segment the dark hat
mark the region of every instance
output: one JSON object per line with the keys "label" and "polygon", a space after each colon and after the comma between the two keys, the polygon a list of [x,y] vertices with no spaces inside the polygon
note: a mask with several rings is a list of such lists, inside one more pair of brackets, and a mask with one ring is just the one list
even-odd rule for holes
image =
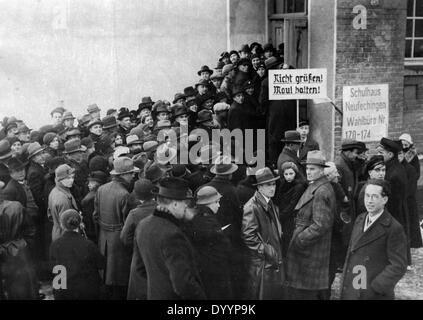
{"label": "dark hat", "polygon": [[119,126],[118,125],[114,116],[109,116],[111,115],[104,117],[102,120],[103,125],[103,129],[109,129],[115,127]]}
{"label": "dark hat", "polygon": [[217,102],[219,102],[223,99],[228,99],[228,97],[226,93],[221,91],[222,92],[218,92],[215,96],[215,101]]}
{"label": "dark hat", "polygon": [[64,149],[63,154],[70,154],[78,152],[83,152],[86,151],[82,148],[81,147],[81,140],[79,139],[70,139],[64,143]]}
{"label": "dark hat", "polygon": [[265,65],[267,69],[272,69],[279,65],[283,62],[280,57],[272,56],[265,60]]}
{"label": "dark hat", "polygon": [[274,176],[271,170],[267,167],[257,170],[255,175],[256,179],[256,183],[252,184],[258,186],[259,185],[264,184],[275,181],[279,179],[279,176]]}
{"label": "dark hat", "polygon": [[264,62],[263,61],[259,63],[257,67],[257,69],[261,68],[266,69],[266,66]]}
{"label": "dark hat", "polygon": [[92,113],[101,111],[101,110],[98,106],[97,104],[92,104],[87,107],[87,112],[91,114]]}
{"label": "dark hat", "polygon": [[169,171],[169,175],[172,177],[179,178],[183,178],[187,176],[189,172],[188,171],[185,165],[181,164],[176,164],[174,165],[173,165],[171,170]]}
{"label": "dark hat", "polygon": [[365,172],[369,172],[369,171],[374,169],[377,166],[381,164],[384,164],[384,157],[381,155],[375,155],[371,157],[367,163],[365,168]]}
{"label": "dark hat", "polygon": [[61,165],[66,163],[66,160],[62,157],[52,157],[54,158],[50,158],[46,161],[45,165],[48,169],[48,171],[50,174],[54,174],[57,167]]}
{"label": "dark hat", "polygon": [[358,142],[358,141],[350,139],[345,139],[343,142],[342,140],[341,149],[343,151],[357,149],[361,150],[363,146]]}
{"label": "dark hat", "polygon": [[227,76],[228,75],[230,71],[234,70],[235,66],[232,64],[226,64],[222,69],[222,74],[223,76]]}
{"label": "dark hat", "polygon": [[40,136],[40,132],[35,130],[33,130],[32,132],[31,130],[30,137],[30,141],[33,142],[38,141],[38,140]]}
{"label": "dark hat", "polygon": [[80,124],[83,125],[84,125],[90,122],[91,121],[91,117],[90,114],[86,114],[82,116],[79,120]]}
{"label": "dark hat", "polygon": [[196,73],[200,76],[202,72],[208,72],[210,75],[213,74],[213,70],[211,70],[207,65],[203,65],[205,66],[202,66],[198,72]]}
{"label": "dark hat", "polygon": [[190,191],[188,182],[182,179],[178,178],[169,177],[160,181],[159,186],[159,191],[153,191],[153,194],[169,199],[177,200],[181,200],[192,199],[191,191]]}
{"label": "dark hat", "polygon": [[261,55],[257,53],[251,55],[251,60],[256,59],[254,58],[259,58],[261,61]]}
{"label": "dark hat", "polygon": [[18,133],[23,133],[31,131],[31,129],[30,129],[25,125],[22,125],[18,126]]}
{"label": "dark hat", "polygon": [[185,97],[195,96],[197,93],[197,91],[191,86],[184,88],[184,93]]}
{"label": "dark hat", "polygon": [[239,51],[240,52],[245,52],[250,53],[251,51],[251,50],[248,44],[244,44]]}
{"label": "dark hat", "polygon": [[141,178],[135,182],[133,192],[137,200],[147,200],[152,198],[153,196],[152,191],[153,191],[155,187],[153,183],[150,180]]}
{"label": "dark hat", "polygon": [[155,164],[151,166],[145,171],[145,178],[149,180],[153,183],[157,183],[158,181],[164,177],[167,171],[162,169],[157,165]]}
{"label": "dark hat", "polygon": [[173,104],[175,104],[178,100],[183,99],[187,98],[186,97],[185,94],[181,93],[176,93],[174,97]]}
{"label": "dark hat", "polygon": [[328,167],[330,166],[326,165],[326,159],[323,154],[320,150],[312,150],[314,151],[309,151],[307,154],[307,160],[303,163],[306,164],[313,165],[317,165],[323,167]]}
{"label": "dark hat", "polygon": [[108,162],[106,158],[102,156],[98,155],[93,157],[92,157],[90,161],[89,162],[89,170],[92,172],[97,171],[101,171],[105,172],[108,171]]}
{"label": "dark hat", "polygon": [[273,51],[276,49],[274,48],[272,43],[267,43],[263,46],[263,50],[264,52],[269,51]]}
{"label": "dark hat", "polygon": [[231,54],[237,54],[235,55],[239,56],[239,53],[235,50],[233,50],[229,52],[229,56],[233,55]]}
{"label": "dark hat", "polygon": [[150,96],[144,96],[146,97],[142,97],[141,103],[139,104],[139,108],[144,107],[150,106],[148,107],[152,108],[151,107],[154,103]]}
{"label": "dark hat", "polygon": [[235,86],[232,91],[232,97],[233,97],[238,94],[240,93],[244,93],[244,88],[241,86]]}
{"label": "dark hat", "polygon": [[196,204],[199,205],[204,205],[208,204],[213,203],[219,200],[222,196],[214,187],[210,186],[203,186],[197,191],[196,196]]}
{"label": "dark hat", "polygon": [[[363,142],[362,141],[358,141],[359,151],[359,152],[363,152],[369,150],[366,146],[367,145]],[[401,147],[402,149],[402,144]]]}
{"label": "dark hat", "polygon": [[188,115],[190,112],[187,107],[181,104],[175,104],[174,114],[174,118],[178,118],[176,117],[186,114],[184,115]]}
{"label": "dark hat", "polygon": [[95,119],[91,120],[88,124],[87,127],[89,130],[92,126],[97,125],[102,125],[102,121],[99,119]]}
{"label": "dark hat", "polygon": [[213,113],[209,110],[204,110],[206,109],[199,111],[197,115],[197,119],[196,121],[197,123],[201,123],[209,121],[213,121]]}
{"label": "dark hat", "polygon": [[59,113],[63,115],[63,114],[66,110],[62,107],[58,107],[54,109],[53,109],[50,114],[51,116],[55,113]]}
{"label": "dark hat", "polygon": [[303,142],[301,139],[300,133],[294,130],[289,130],[284,132],[284,139],[280,140],[283,142],[288,143],[298,143],[298,144]]}
{"label": "dark hat", "polygon": [[195,85],[196,90],[199,85],[203,85],[207,87],[210,87],[210,82],[208,80],[202,79],[197,83]]}
{"label": "dark hat", "polygon": [[383,137],[380,141],[379,146],[380,146],[387,151],[395,153],[395,154],[402,150],[402,145],[400,148],[400,146],[396,141]]}
{"label": "dark hat", "polygon": [[114,160],[113,165],[114,169],[110,171],[110,175],[119,175],[137,172],[139,172],[139,169],[134,166],[133,160],[127,157],[119,157]]}
{"label": "dark hat", "polygon": [[10,172],[15,171],[19,171],[25,169],[27,163],[22,162],[18,157],[11,157],[7,162],[8,169]]}
{"label": "dark hat", "polygon": [[121,120],[127,117],[132,118],[132,114],[130,113],[128,108],[121,108],[118,115],[117,119],[120,120]]}
{"label": "dark hat", "polygon": [[10,137],[5,138],[10,142],[8,143],[12,146],[15,142],[20,142],[19,138],[15,136],[12,137],[8,138]]}
{"label": "dark hat", "polygon": [[251,63],[250,59],[246,58],[242,58],[238,61],[237,66],[244,65],[251,65]]}
{"label": "dark hat", "polygon": [[92,148],[94,145],[94,141],[89,137],[85,137],[81,139],[81,145],[86,147],[87,148]]}
{"label": "dark hat", "polygon": [[66,209],[60,216],[60,223],[63,228],[68,231],[71,231],[76,229],[80,226],[82,219],[79,213],[74,209]]}
{"label": "dark hat", "polygon": [[55,137],[57,137],[57,134],[52,132],[49,132],[45,134],[43,138],[43,142],[47,147],[52,142]]}
{"label": "dark hat", "polygon": [[219,60],[217,63],[217,64],[215,68],[215,70],[221,70],[224,66],[225,65],[223,61]]}
{"label": "dark hat", "polygon": [[73,113],[68,111],[64,113],[62,119],[62,121],[68,120],[72,120],[76,118],[71,114]]}
{"label": "dark hat", "polygon": [[253,88],[255,84],[254,83],[253,81],[249,80],[247,80],[244,84],[244,89]]}
{"label": "dark hat", "polygon": [[206,102],[208,100],[213,100],[214,102],[215,96],[210,90],[203,95],[199,96],[196,98],[197,102],[197,105],[200,106]]}
{"label": "dark hat", "polygon": [[117,110],[113,108],[109,109],[108,109],[106,113],[106,116],[109,116],[116,112],[117,112]]}
{"label": "dark hat", "polygon": [[38,154],[44,151],[45,149],[45,147],[43,147],[37,142],[32,142],[28,147],[28,159],[30,159],[37,154]]}
{"label": "dark hat", "polygon": [[309,121],[307,120],[303,120],[299,121],[298,127],[303,127],[301,126],[309,125]]}
{"label": "dark hat", "polygon": [[16,122],[10,122],[12,123],[8,123],[6,126],[5,131],[7,132],[11,130],[13,128],[17,128],[18,126]]}
{"label": "dark hat", "polygon": [[105,184],[106,183],[108,179],[108,175],[105,172],[101,171],[94,171],[90,173],[88,177],[88,181],[95,181],[101,184]]}
{"label": "dark hat", "polygon": [[229,58],[230,56],[228,52],[222,52],[220,55],[219,61],[222,61],[224,57],[225,58]]}
{"label": "dark hat", "polygon": [[157,105],[155,109],[155,113],[158,114],[162,112],[170,113],[170,112],[167,106],[164,102],[160,101],[160,104]]}

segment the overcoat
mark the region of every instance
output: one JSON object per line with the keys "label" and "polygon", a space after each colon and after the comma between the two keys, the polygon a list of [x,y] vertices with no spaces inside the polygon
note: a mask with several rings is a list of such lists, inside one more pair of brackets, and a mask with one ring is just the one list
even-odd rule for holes
{"label": "overcoat", "polygon": [[140,259],[137,261],[144,264],[147,278],[147,299],[152,300],[180,300],[178,299],[191,300],[198,299],[203,300],[207,298],[196,266],[194,250],[187,237],[180,227],[181,222],[175,218],[169,213],[157,210],[153,214],[142,220],[139,224],[136,231],[136,246],[133,250],[138,250]]}
{"label": "overcoat", "polygon": [[[386,209],[381,216],[363,233],[364,225],[367,214],[366,212],[358,216],[355,222],[351,239],[343,271],[343,275],[341,299],[350,300],[385,300],[394,299],[394,288],[398,281],[402,278],[406,271],[407,263],[407,251],[406,236],[402,227],[390,214]],[[354,288],[354,280],[358,275],[357,266],[363,266],[366,278],[365,288]]]}
{"label": "overcoat", "polygon": [[335,160],[335,164],[340,175],[339,183],[342,187],[346,196],[348,197],[352,204],[350,214],[354,221],[356,214],[355,209],[354,196],[357,191],[358,178],[357,173],[355,170],[354,165],[351,160],[348,159],[345,155],[341,153],[341,155]]}
{"label": "overcoat", "polygon": [[320,150],[319,144],[309,136],[308,136],[305,142],[301,144],[299,152],[299,157],[300,161],[304,161],[306,160],[307,154],[309,151]]}
{"label": "overcoat", "polygon": [[296,154],[290,149],[286,147],[284,147],[282,151],[279,155],[277,162],[277,167],[279,175],[283,180],[283,173],[281,169],[282,165],[286,162],[293,162],[297,167],[301,174],[304,179],[305,177],[305,169],[301,163],[300,160]]}
{"label": "overcoat", "polygon": [[271,201],[267,202],[263,196],[257,191],[251,199],[245,204],[244,209],[242,227],[242,235],[248,251],[249,277],[248,299],[282,299],[282,286],[284,282],[284,268],[282,260],[282,229],[278,217],[278,212],[277,208]]}
{"label": "overcoat", "polygon": [[127,286],[129,277],[131,258],[131,249],[126,247],[120,239],[120,234],[127,216],[130,210],[128,199],[129,199],[129,193],[127,189],[127,184],[122,178],[114,177],[112,181],[99,187],[96,196],[94,204],[95,209],[93,214],[94,220],[98,225],[99,233],[98,244],[100,251],[106,258],[106,267],[104,271],[103,280],[106,285],[115,286]]}
{"label": "overcoat", "polygon": [[293,288],[309,290],[321,290],[328,289],[329,285],[329,264],[332,229],[336,207],[336,198],[332,186],[326,177],[324,176],[310,184],[296,206],[295,210],[299,210],[296,221],[296,226],[288,249],[287,258],[287,285]]}

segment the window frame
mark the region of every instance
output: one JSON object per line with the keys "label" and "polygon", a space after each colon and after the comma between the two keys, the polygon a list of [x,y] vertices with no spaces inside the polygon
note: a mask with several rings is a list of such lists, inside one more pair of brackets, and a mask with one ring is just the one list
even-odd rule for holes
{"label": "window frame", "polygon": [[[308,13],[308,1],[310,0],[304,0],[304,10],[303,12],[285,13],[276,13],[276,0],[271,0],[273,4],[272,8],[272,12],[269,16],[269,17],[271,20],[288,18],[294,18],[298,17],[299,18],[303,17],[307,17]],[[286,0],[284,0],[284,8],[286,5]]]}
{"label": "window frame", "polygon": [[[409,20],[413,21],[412,22],[412,32],[411,37],[405,37],[405,42],[406,42],[411,39],[411,57],[405,57],[405,53],[404,51],[405,66],[418,66],[423,65],[423,57],[414,57],[414,49],[415,41],[418,40],[423,40],[423,36],[417,37],[415,35],[415,28],[416,20],[423,20],[423,16],[421,17],[416,17],[416,1],[418,0],[412,0],[413,2],[413,12],[411,17],[407,15],[406,20],[406,27]],[[411,0],[406,0],[409,1]]]}

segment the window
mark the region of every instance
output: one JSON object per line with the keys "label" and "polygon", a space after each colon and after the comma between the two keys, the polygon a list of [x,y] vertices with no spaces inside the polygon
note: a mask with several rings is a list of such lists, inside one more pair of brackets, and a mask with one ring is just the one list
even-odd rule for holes
{"label": "window", "polygon": [[275,0],[274,5],[275,3],[274,12],[276,14],[281,14],[300,13],[305,13],[307,8],[306,4],[306,0]]}
{"label": "window", "polygon": [[406,35],[405,58],[410,60],[415,59],[423,59],[423,0],[407,0],[407,14]]}

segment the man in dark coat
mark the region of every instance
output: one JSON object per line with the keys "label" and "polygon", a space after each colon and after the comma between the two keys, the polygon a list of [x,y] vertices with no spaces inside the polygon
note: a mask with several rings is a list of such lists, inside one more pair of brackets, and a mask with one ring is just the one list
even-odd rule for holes
{"label": "man in dark coat", "polygon": [[237,165],[230,163],[225,163],[223,158],[216,160],[219,162],[211,168],[210,172],[216,175],[207,185],[215,188],[222,196],[220,203],[220,207],[217,213],[217,218],[222,226],[227,226],[232,249],[231,258],[232,256],[231,267],[231,280],[233,287],[234,299],[240,299],[245,293],[245,287],[244,289],[246,272],[244,261],[244,253],[245,247],[241,238],[242,210],[237,195],[235,186],[231,183],[232,174],[238,169]]}
{"label": "man in dark coat", "polygon": [[284,280],[284,268],[282,262],[282,228],[279,222],[279,215],[277,207],[273,204],[272,199],[275,193],[276,187],[276,182],[279,178],[274,176],[269,168],[263,168],[258,170],[256,174],[257,185],[257,191],[253,197],[247,202],[244,208],[242,227],[242,233],[243,239],[248,249],[249,280],[248,281],[249,285],[247,297],[254,300],[282,299],[282,287]]}
{"label": "man in dark coat", "polygon": [[293,130],[289,130],[284,133],[284,139],[282,140],[285,144],[285,145],[277,160],[277,167],[280,178],[284,175],[281,170],[282,165],[286,162],[293,162],[297,167],[302,177],[305,178],[305,170],[302,165],[297,155],[301,143],[300,134]]}
{"label": "man in dark coat", "polygon": [[309,151],[306,163],[307,178],[310,183],[308,187],[300,199],[295,210],[299,210],[296,221],[296,226],[288,249],[287,258],[287,278],[288,294],[291,299],[298,300],[323,300],[328,299],[330,250],[332,233],[332,229],[336,207],[336,197],[333,189],[328,179],[324,174],[324,168],[326,167],[324,155],[319,151]]}
{"label": "man in dark coat", "polygon": [[382,180],[369,180],[365,188],[365,204],[367,211],[356,219],[344,267],[341,299],[350,300],[394,300],[394,287],[405,274],[407,265],[407,245],[406,236],[402,227],[385,207],[390,194],[388,182]]}
{"label": "man in dark coat", "polygon": [[391,197],[388,198],[387,208],[394,218],[402,225],[407,236],[408,246],[408,264],[411,265],[411,255],[409,243],[409,225],[408,208],[406,200],[407,194],[407,187],[408,183],[406,170],[399,162],[398,157],[398,153],[400,150],[400,145],[395,141],[386,138],[382,138],[377,148],[378,153],[383,156],[386,166],[386,171],[385,180],[390,183],[391,191]]}
{"label": "man in dark coat", "polygon": [[139,171],[133,164],[132,159],[125,157],[119,157],[113,162],[114,169],[109,173],[113,176],[112,181],[101,186],[97,191],[95,202],[94,220],[98,223],[99,233],[98,243],[100,251],[106,258],[106,267],[104,271],[103,280],[112,299],[125,299],[127,295],[127,289],[129,277],[131,258],[131,250],[124,246],[120,238],[120,234],[125,220],[131,208],[129,202],[129,185],[135,173]]}
{"label": "man in dark coat", "polygon": [[299,122],[299,124],[297,130],[300,133],[302,142],[300,148],[299,153],[299,157],[300,161],[304,161],[306,159],[308,151],[319,150],[320,150],[319,145],[319,144],[310,137],[309,132],[309,123],[307,120],[303,120]]}
{"label": "man in dark coat", "polygon": [[188,208],[188,201],[192,197],[187,182],[178,178],[165,178],[160,182],[159,189],[156,193],[158,206],[153,214],[142,220],[136,230],[134,249],[139,252],[140,260],[145,266],[147,277],[147,300],[177,300],[181,299],[190,300],[207,298],[196,266],[194,249],[182,229],[183,220],[192,220],[194,216],[193,210]]}

